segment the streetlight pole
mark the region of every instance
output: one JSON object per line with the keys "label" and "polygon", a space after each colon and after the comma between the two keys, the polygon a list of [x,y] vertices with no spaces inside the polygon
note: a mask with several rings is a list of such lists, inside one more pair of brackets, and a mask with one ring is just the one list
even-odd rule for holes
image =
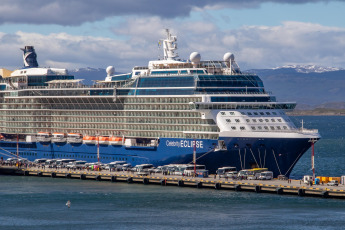
{"label": "streetlight pole", "polygon": [[194,145],[193,152],[193,156],[194,170],[194,175],[196,175],[196,142],[194,138]]}
{"label": "streetlight pole", "polygon": [[311,163],[313,174],[313,181],[315,181],[315,170],[314,155],[314,145],[317,140],[315,139],[310,139],[309,142],[311,142],[312,151],[311,158]]}

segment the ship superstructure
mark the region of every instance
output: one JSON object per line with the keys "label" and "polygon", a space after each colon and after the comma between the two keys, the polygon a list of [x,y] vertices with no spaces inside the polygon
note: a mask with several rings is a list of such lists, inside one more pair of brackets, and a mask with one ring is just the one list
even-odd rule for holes
{"label": "ship superstructure", "polygon": [[[111,66],[107,68],[107,75],[105,80],[91,86],[83,85],[81,79],[76,79],[63,69],[39,68],[36,61],[31,58],[30,63],[34,63],[12,73],[10,77],[4,78],[0,84],[0,129],[4,139],[0,143],[0,154],[13,154],[30,159],[41,158],[73,158],[90,161],[97,161],[97,150],[103,163],[115,160],[124,160],[133,164],[150,163],[157,165],[172,163],[188,163],[192,161],[192,153],[195,145],[199,163],[204,163],[212,171],[219,167],[229,165],[240,169],[256,167],[265,167],[277,174],[289,175],[298,160],[310,147],[310,140],[316,140],[320,138],[317,130],[298,129],[284,112],[294,109],[296,102],[278,102],[271,93],[266,91],[260,78],[254,74],[242,73],[232,53],[226,53],[221,61],[202,61],[199,53],[193,51],[188,61],[178,60],[177,47],[177,38],[167,30],[167,38],[159,42],[163,45],[164,56],[162,60],[150,61],[146,67],[134,67],[129,74],[115,74],[115,68]],[[36,57],[33,47],[23,49],[30,50],[31,57]]]}

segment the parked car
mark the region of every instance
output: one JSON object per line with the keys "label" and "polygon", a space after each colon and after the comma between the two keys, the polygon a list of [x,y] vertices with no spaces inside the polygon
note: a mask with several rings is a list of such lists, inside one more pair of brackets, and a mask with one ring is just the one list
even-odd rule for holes
{"label": "parked car", "polygon": [[269,180],[273,179],[273,172],[271,171],[266,171],[261,173],[260,174],[260,175],[258,179],[261,180]]}
{"label": "parked car", "polygon": [[219,177],[227,177],[227,173],[231,172],[235,172],[237,171],[236,167],[220,167],[222,168],[218,168],[217,172],[216,170],[217,175],[219,175]]}
{"label": "parked car", "polygon": [[125,171],[127,171],[132,168],[132,165],[129,163],[125,164],[123,164],[121,169]]}
{"label": "parked car", "polygon": [[226,175],[227,178],[236,179],[237,179],[238,175],[238,172],[236,171],[230,171],[232,172],[228,172]]}
{"label": "parked car", "polygon": [[34,162],[34,163],[39,164],[44,163],[49,159],[43,158],[39,159],[35,159]]}
{"label": "parked car", "polygon": [[330,186],[338,186],[339,182],[336,180],[332,180],[328,182],[327,185]]}
{"label": "parked car", "polygon": [[66,166],[66,168],[71,169],[81,169],[86,166],[84,165],[88,162],[84,161],[80,160],[81,161],[69,162]]}

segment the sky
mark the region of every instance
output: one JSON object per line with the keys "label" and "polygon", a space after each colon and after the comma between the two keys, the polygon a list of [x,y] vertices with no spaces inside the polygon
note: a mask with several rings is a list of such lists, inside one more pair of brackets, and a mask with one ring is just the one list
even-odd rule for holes
{"label": "sky", "polygon": [[202,60],[221,60],[226,52],[231,52],[242,69],[273,68],[288,65],[313,65],[345,68],[345,0],[210,0],[92,0],[0,0],[0,67],[13,70],[23,66],[21,47],[28,45],[35,46],[40,66],[72,69],[89,67],[96,68],[105,68],[110,65],[114,66],[117,72],[130,72],[134,66],[146,66],[149,61],[162,57],[162,50],[158,50],[158,40],[164,38],[166,27],[178,38],[178,53],[181,59],[188,59],[191,52],[200,52]]}

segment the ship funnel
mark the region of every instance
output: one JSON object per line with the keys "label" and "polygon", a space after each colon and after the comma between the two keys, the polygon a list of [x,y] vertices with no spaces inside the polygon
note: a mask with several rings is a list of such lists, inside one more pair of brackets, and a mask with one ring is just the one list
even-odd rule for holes
{"label": "ship funnel", "polygon": [[21,49],[24,53],[23,56],[24,66],[28,68],[33,68],[38,67],[37,56],[35,50],[33,46],[25,46],[25,48],[21,48]]}

